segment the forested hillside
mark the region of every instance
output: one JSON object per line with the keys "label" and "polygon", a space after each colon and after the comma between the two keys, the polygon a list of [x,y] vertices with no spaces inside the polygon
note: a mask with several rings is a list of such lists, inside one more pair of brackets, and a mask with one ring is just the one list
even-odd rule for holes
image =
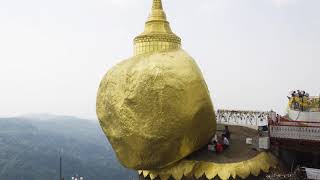
{"label": "forested hillside", "polygon": [[0,180],[59,180],[59,155],[61,151],[63,162],[63,174],[66,180],[70,180],[72,175],[78,174],[85,177],[85,180],[127,179],[137,179],[137,175],[134,171],[130,171],[122,167],[117,161],[110,145],[104,135],[97,121],[75,118],[75,117],[43,115],[34,116],[29,116],[13,118],[0,118]]}

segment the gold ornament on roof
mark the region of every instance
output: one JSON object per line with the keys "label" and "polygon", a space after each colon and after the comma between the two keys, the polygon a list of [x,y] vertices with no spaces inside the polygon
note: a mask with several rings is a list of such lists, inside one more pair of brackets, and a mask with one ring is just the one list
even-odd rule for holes
{"label": "gold ornament on roof", "polygon": [[151,13],[145,25],[145,29],[143,33],[138,36],[134,39],[134,54],[137,55],[153,52],[163,51],[166,50],[179,49],[181,46],[181,39],[176,35],[172,31],[169,23],[167,20],[165,12],[164,12],[161,0],[154,0],[153,2],[152,9]]}

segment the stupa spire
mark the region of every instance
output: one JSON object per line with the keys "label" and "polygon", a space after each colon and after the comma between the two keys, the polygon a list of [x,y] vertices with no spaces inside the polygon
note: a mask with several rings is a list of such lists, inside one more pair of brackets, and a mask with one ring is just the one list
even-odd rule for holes
{"label": "stupa spire", "polygon": [[153,0],[153,4],[152,8],[153,10],[160,9],[162,10],[163,9],[162,5],[162,1],[160,0]]}
{"label": "stupa spire", "polygon": [[153,0],[152,9],[151,13],[148,19],[148,21],[156,20],[161,21],[167,21],[166,19],[166,15],[164,11],[163,10],[162,1],[160,0]]}
{"label": "stupa spire", "polygon": [[162,0],[153,0],[152,9],[149,17],[145,25],[145,29],[143,33],[138,36],[134,39],[134,54],[136,55],[149,53],[162,51],[180,48],[181,44],[181,40],[178,36],[173,33],[167,20],[166,15],[163,9]]}

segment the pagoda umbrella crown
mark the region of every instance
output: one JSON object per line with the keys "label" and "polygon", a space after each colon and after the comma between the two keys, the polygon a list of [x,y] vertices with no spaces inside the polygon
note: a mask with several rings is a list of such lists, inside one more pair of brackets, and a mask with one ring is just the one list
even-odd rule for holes
{"label": "pagoda umbrella crown", "polygon": [[177,49],[181,47],[181,39],[176,35],[172,31],[169,22],[167,21],[166,14],[163,9],[163,6],[161,0],[153,0],[153,3],[151,13],[145,25],[145,29],[143,33],[138,36],[134,39],[134,54],[137,55],[156,52]]}

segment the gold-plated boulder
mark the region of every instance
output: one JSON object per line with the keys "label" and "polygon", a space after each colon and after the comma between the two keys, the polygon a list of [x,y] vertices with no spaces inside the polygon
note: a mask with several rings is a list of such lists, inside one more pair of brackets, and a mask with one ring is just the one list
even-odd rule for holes
{"label": "gold-plated boulder", "polygon": [[216,122],[213,107],[206,84],[200,71],[193,59],[184,51],[180,49],[138,55],[126,60],[112,68],[105,76],[100,85],[97,98],[97,114],[102,128],[113,148],[120,162],[126,167],[133,169],[155,169],[164,167],[180,160],[207,144],[208,140],[215,134]]}

